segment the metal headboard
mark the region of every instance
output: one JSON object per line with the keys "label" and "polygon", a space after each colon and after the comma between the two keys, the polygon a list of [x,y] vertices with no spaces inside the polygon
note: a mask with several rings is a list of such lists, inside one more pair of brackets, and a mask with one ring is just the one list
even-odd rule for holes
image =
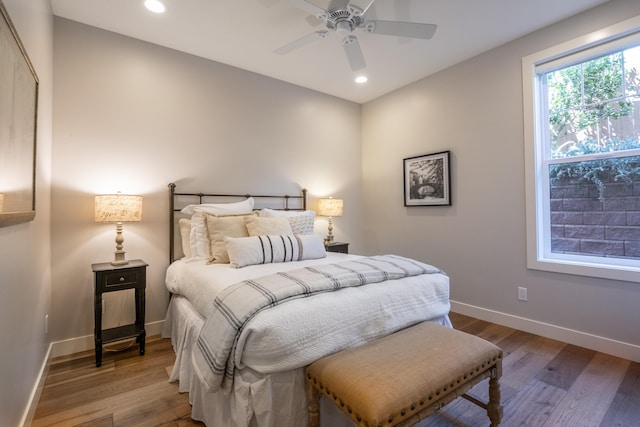
{"label": "metal headboard", "polygon": [[[257,210],[261,207],[268,207],[277,210],[282,210],[303,211],[307,209],[307,189],[301,189],[301,195],[292,196],[290,195],[262,195],[244,194],[240,195],[236,194],[198,193],[176,192],[176,183],[169,183],[170,209],[169,233],[170,239],[170,264],[175,260],[175,244],[176,214],[179,213],[186,204],[200,204],[208,202],[227,202],[239,199],[246,199],[252,196],[256,201]],[[275,203],[269,205],[266,201],[271,201]],[[180,201],[183,203],[178,203],[178,199],[187,199]],[[260,201],[265,201],[264,203],[260,203]]]}

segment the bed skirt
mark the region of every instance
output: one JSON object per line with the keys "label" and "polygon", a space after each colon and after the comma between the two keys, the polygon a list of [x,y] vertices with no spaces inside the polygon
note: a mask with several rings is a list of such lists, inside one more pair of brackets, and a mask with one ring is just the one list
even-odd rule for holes
{"label": "bed skirt", "polygon": [[[176,360],[169,378],[170,382],[179,382],[179,393],[189,393],[189,401],[192,406],[192,419],[203,422],[208,427],[298,427],[307,425],[307,410],[303,367],[275,373],[263,374],[246,367],[237,370],[234,378],[233,389],[231,393],[220,391],[214,393],[208,392],[200,382],[192,366],[192,355],[198,334],[204,323],[204,319],[184,297],[174,294],[170,302],[162,333],[163,337],[170,338],[176,355]],[[351,427],[356,426],[332,404],[321,399],[322,427]],[[447,326],[451,326],[448,316],[432,320]]]}

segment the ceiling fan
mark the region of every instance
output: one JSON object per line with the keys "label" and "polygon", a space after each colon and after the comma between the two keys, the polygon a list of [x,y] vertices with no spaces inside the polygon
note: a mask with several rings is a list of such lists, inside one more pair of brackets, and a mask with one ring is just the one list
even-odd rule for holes
{"label": "ceiling fan", "polygon": [[326,10],[306,0],[290,0],[293,5],[309,13],[324,22],[326,30],[319,30],[291,42],[275,50],[276,54],[286,54],[317,40],[326,38],[330,32],[336,32],[340,38],[352,71],[356,71],[366,67],[366,63],[357,38],[353,33],[358,29],[362,28],[366,33],[424,39],[432,39],[438,25],[421,23],[395,21],[375,20],[365,20],[365,14],[376,0],[358,0],[338,1],[332,0]]}

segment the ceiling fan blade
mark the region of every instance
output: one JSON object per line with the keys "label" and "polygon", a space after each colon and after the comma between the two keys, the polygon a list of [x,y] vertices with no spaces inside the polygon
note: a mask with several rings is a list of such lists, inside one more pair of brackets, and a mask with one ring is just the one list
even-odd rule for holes
{"label": "ceiling fan blade", "polygon": [[355,36],[350,35],[345,37],[342,41],[343,46],[352,71],[356,71],[362,69],[366,67],[366,63],[361,49],[358,40]]}
{"label": "ceiling fan blade", "polygon": [[348,5],[348,10],[356,16],[360,16],[364,15],[367,11],[373,4],[375,0],[351,0]]}
{"label": "ceiling fan blade", "polygon": [[314,32],[303,37],[293,41],[275,50],[274,53],[283,55],[311,43],[316,40],[327,37],[328,31],[324,30]]}
{"label": "ceiling fan blade", "polygon": [[433,24],[414,23],[410,22],[370,20],[364,24],[364,29],[369,33],[424,39],[431,39],[437,29],[437,25]]}
{"label": "ceiling fan blade", "polygon": [[307,12],[312,15],[319,18],[328,14],[329,13],[325,10],[308,1],[304,0],[290,0],[290,3],[296,7]]}

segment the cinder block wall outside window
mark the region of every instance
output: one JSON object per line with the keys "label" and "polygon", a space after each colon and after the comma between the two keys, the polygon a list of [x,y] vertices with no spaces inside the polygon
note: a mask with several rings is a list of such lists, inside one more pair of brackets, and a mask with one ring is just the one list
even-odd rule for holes
{"label": "cinder block wall outside window", "polygon": [[634,259],[640,259],[640,181],[629,184],[618,182],[605,182],[605,188],[601,198],[596,185],[579,185],[564,179],[551,187],[551,214],[552,252]]}

